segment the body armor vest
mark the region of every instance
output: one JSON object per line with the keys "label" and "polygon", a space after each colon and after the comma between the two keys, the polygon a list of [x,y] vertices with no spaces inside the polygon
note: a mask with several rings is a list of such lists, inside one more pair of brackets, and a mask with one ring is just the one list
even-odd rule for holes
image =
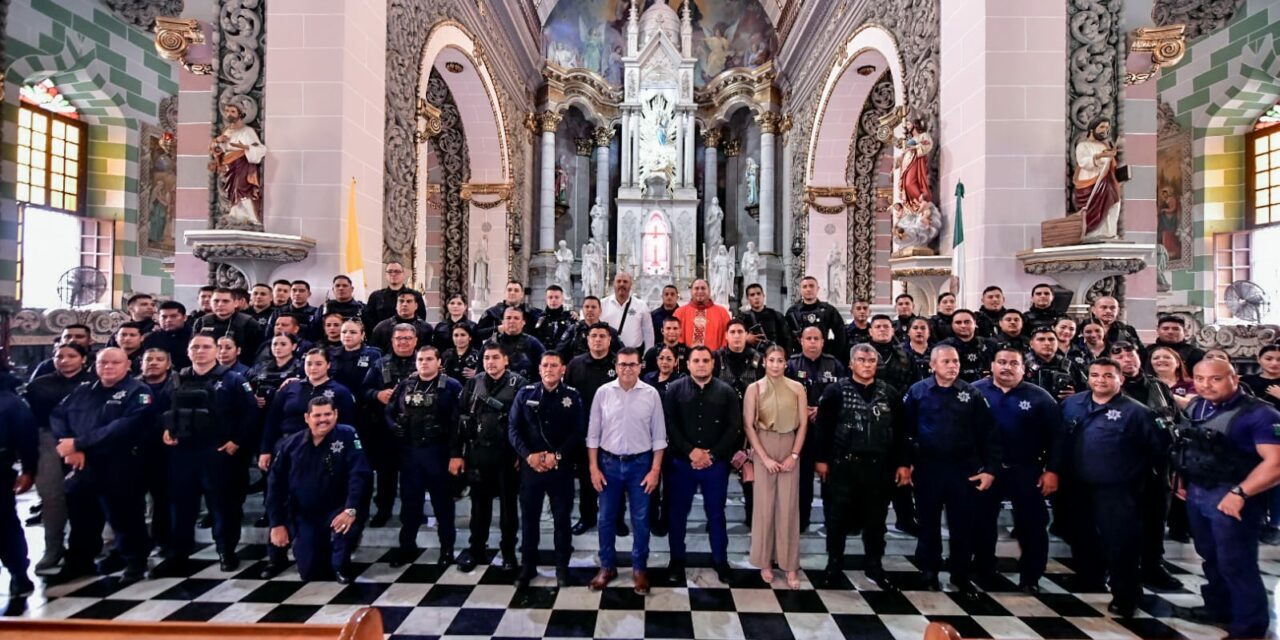
{"label": "body armor vest", "polygon": [[873,383],[873,397],[869,400],[865,399],[851,380],[844,380],[839,383],[841,394],[841,409],[832,442],[833,460],[852,455],[888,458],[893,437],[889,386],[880,380]]}
{"label": "body armor vest", "polygon": [[442,425],[439,420],[439,390],[448,384],[448,375],[438,374],[435,380],[428,382],[416,378],[407,383],[400,398],[399,416],[396,422],[396,430],[394,434],[397,438],[406,439],[414,445],[419,446],[447,441],[448,436],[446,425]]}
{"label": "body armor vest", "polygon": [[393,388],[400,382],[416,372],[416,365],[415,358],[412,356],[402,358],[393,354],[386,358],[382,366],[382,379],[384,388]]}
{"label": "body armor vest", "polygon": [[171,408],[163,414],[162,421],[164,427],[174,439],[198,438],[211,441],[216,439],[216,432],[224,428],[218,425],[215,408],[217,405],[215,387],[221,379],[224,368],[217,367],[204,376],[197,377],[191,369],[185,369],[179,373],[173,390]]}
{"label": "body armor vest", "polygon": [[498,447],[508,442],[507,429],[510,408],[518,390],[518,385],[512,384],[512,373],[508,372],[495,382],[500,386],[495,392],[487,389],[489,381],[487,374],[478,374],[474,389],[470,408],[475,423],[474,446],[486,448]]}
{"label": "body armor vest", "polygon": [[759,371],[762,360],[759,354],[755,350],[748,348],[743,351],[741,369],[735,369],[729,356],[731,352],[726,348],[720,352],[721,365],[719,378],[731,386],[737,394],[741,401],[748,386],[759,379]]}
{"label": "body armor vest", "polygon": [[1056,399],[1068,387],[1074,387],[1074,381],[1070,371],[1070,361],[1060,355],[1055,355],[1053,359],[1046,363],[1033,353],[1028,353],[1025,358],[1026,381],[1045,390]]}
{"label": "body armor vest", "polygon": [[1227,435],[1234,420],[1243,412],[1261,401],[1244,395],[1232,409],[1217,412],[1207,419],[1191,419],[1191,426],[1177,429],[1174,451],[1174,465],[1191,482],[1207,486],[1222,484],[1239,484],[1263,459],[1254,451],[1242,451],[1229,440]]}

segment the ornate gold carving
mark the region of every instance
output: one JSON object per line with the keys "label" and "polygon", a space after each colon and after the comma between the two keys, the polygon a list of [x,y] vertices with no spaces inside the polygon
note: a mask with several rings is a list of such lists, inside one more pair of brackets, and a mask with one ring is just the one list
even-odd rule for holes
{"label": "ornate gold carving", "polygon": [[1161,69],[1175,65],[1184,57],[1186,49],[1185,35],[1186,24],[1175,24],[1162,27],[1141,27],[1130,33],[1130,52],[1143,52],[1150,53],[1152,65],[1146,72],[1126,73],[1124,77],[1124,84],[1129,85],[1141,84],[1155,76]]}
{"label": "ornate gold carving", "polygon": [[906,103],[900,105],[879,119],[875,134],[876,139],[883,143],[890,141],[893,137],[893,130],[906,118],[907,112]]}
{"label": "ornate gold carving", "polygon": [[762,134],[778,134],[781,119],[777,113],[766,111],[757,115],[755,119],[759,126]]}
{"label": "ornate gold carving", "polygon": [[445,67],[448,72],[456,74],[461,73],[464,69],[463,65],[455,61],[449,61],[445,63]]}
{"label": "ornate gold carving", "polygon": [[545,111],[539,117],[539,123],[541,132],[545,133],[549,132],[554,133],[563,119],[563,115],[554,111]]}
{"label": "ornate gold carving", "polygon": [[538,116],[533,112],[526,112],[523,121],[523,126],[529,134],[529,140],[531,144],[536,141],[540,128]]}
{"label": "ornate gold carving", "polygon": [[593,130],[592,139],[596,146],[604,147],[608,147],[614,135],[614,130],[610,127],[598,127]]}
{"label": "ornate gold carving", "polygon": [[417,142],[421,143],[440,134],[443,128],[440,109],[428,103],[424,97],[418,96],[415,114],[416,125],[415,136]]}
{"label": "ornate gold carving", "polygon": [[783,115],[779,124],[779,131],[784,134],[788,133],[792,129],[794,124],[792,115],[788,113]]}
{"label": "ornate gold carving", "polygon": [[726,157],[735,157],[740,155],[741,151],[741,141],[737,139],[732,139],[725,142],[724,151]]}
{"label": "ornate gold carving", "polygon": [[719,128],[712,128],[710,129],[704,129],[701,133],[705,148],[715,148],[719,146],[721,142],[723,134]]}
{"label": "ornate gold carving", "polygon": [[158,16],[155,20],[156,34],[154,38],[154,46],[157,52],[162,58],[177,62],[187,71],[197,75],[208,75],[214,73],[213,65],[206,63],[189,63],[184,59],[191,44],[205,44],[205,39],[197,20]]}
{"label": "ornate gold carving", "polygon": [[575,138],[574,142],[575,146],[575,154],[579,156],[585,156],[589,157],[592,153],[594,146],[593,138],[589,136],[585,136],[583,137]]}
{"label": "ornate gold carving", "polygon": [[851,205],[855,202],[856,196],[856,190],[852,187],[832,187],[810,186],[805,188],[805,194],[804,198],[806,202],[812,203],[818,198],[838,198],[846,205]]}
{"label": "ornate gold carving", "polygon": [[891,274],[896,278],[918,277],[925,276],[951,276],[951,271],[949,267],[915,267],[917,268],[894,269]]}
{"label": "ornate gold carving", "polygon": [[846,205],[843,204],[827,206],[818,204],[812,201],[807,201],[807,203],[812,209],[821,214],[829,215],[833,215],[841,213],[845,211]]}
{"label": "ornate gold carving", "polygon": [[[460,198],[478,208],[486,210],[494,208],[509,200],[512,191],[510,182],[503,183],[463,183],[460,192]],[[496,195],[497,199],[492,201],[480,202],[473,198],[477,195]]]}

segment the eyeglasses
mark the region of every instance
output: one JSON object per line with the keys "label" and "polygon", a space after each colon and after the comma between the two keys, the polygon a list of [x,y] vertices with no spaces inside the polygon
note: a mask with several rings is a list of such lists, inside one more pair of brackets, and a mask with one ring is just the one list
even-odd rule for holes
{"label": "eyeglasses", "polygon": [[615,366],[618,368],[636,368],[640,366],[639,363],[617,363]]}

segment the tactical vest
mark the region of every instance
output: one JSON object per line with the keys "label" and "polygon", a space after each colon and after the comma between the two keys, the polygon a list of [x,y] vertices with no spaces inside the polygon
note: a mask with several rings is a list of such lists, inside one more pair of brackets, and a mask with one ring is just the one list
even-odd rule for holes
{"label": "tactical vest", "polygon": [[393,388],[401,381],[407,378],[416,371],[416,363],[413,357],[400,358],[392,354],[384,359],[381,371],[384,389],[389,388]]}
{"label": "tactical vest", "polygon": [[1189,482],[1206,486],[1225,484],[1237,484],[1243,481],[1263,459],[1254,450],[1242,451],[1228,439],[1228,434],[1233,423],[1240,414],[1261,401],[1244,395],[1237,402],[1236,406],[1224,411],[1219,411],[1207,419],[1191,419],[1191,426],[1177,429],[1174,451],[1174,464]]}
{"label": "tactical vest", "polygon": [[832,442],[832,455],[835,460],[852,455],[887,459],[892,444],[893,434],[889,386],[880,380],[873,383],[874,394],[871,400],[865,400],[852,381],[844,380],[839,383],[841,394],[841,409]]}
{"label": "tactical vest", "polygon": [[1068,368],[1070,361],[1057,356],[1048,363],[1042,361],[1034,353],[1030,353],[1025,357],[1026,381],[1043,389],[1056,399],[1068,387],[1074,387],[1073,380]]}
{"label": "tactical vest", "polygon": [[[449,377],[441,372],[433,383],[424,382],[418,377],[407,384],[400,398],[396,436],[418,446],[446,441],[448,436],[446,425],[442,425],[439,420],[439,394],[441,389],[447,386]],[[428,387],[425,391],[420,387]]]}
{"label": "tactical vest", "polygon": [[163,414],[162,421],[164,427],[174,439],[181,440],[191,438],[199,438],[214,441],[217,431],[224,429],[225,425],[218,425],[215,408],[217,404],[215,387],[221,379],[221,369],[216,367],[207,375],[197,378],[191,369],[185,369],[179,373],[176,384],[173,390],[170,409]]}
{"label": "tactical vest", "polygon": [[474,445],[483,448],[499,447],[508,442],[507,428],[510,409],[518,390],[518,385],[512,384],[512,373],[508,372],[497,381],[500,386],[495,392],[487,391],[488,374],[478,374],[475,382],[470,409],[475,422]]}
{"label": "tactical vest", "polygon": [[748,386],[759,379],[759,369],[762,360],[758,352],[748,348],[743,353],[748,355],[744,358],[745,366],[739,371],[733,370],[728,356],[729,352],[727,348],[721,352],[720,379],[730,385],[742,400]]}

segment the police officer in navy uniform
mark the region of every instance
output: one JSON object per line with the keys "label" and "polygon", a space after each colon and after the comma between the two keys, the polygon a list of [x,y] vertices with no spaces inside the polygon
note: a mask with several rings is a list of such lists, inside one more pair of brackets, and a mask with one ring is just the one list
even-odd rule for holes
{"label": "police officer in navy uniform", "polygon": [[974,548],[975,521],[981,499],[992,486],[1003,459],[999,434],[985,397],[965,381],[959,379],[960,361],[956,348],[938,344],[932,351],[933,377],[916,383],[909,389],[904,399],[906,422],[914,427],[914,466],[911,479],[915,487],[920,528],[916,555],[927,589],[939,590],[937,573],[941,568],[941,516],[945,507],[950,535],[950,580],[966,598],[976,597],[976,591],[970,579],[970,565]]}
{"label": "police officer in navy uniform", "polygon": [[349,585],[355,578],[349,561],[360,539],[363,521],[367,516],[372,477],[359,437],[353,427],[339,423],[340,416],[332,399],[322,395],[309,400],[305,416],[307,429],[293,433],[279,443],[269,472],[267,499],[271,546],[282,550],[291,543],[301,578],[305,581],[335,579],[340,583]]}
{"label": "police officer in navy uniform", "polygon": [[1155,420],[1150,409],[1121,392],[1123,377],[1119,363],[1103,356],[1090,363],[1088,371],[1089,393],[1077,393],[1061,403],[1065,432],[1065,483],[1070,483],[1071,521],[1075,528],[1069,536],[1077,579],[1072,592],[1102,590],[1104,572],[1109,574],[1113,599],[1107,610],[1122,617],[1132,616],[1143,592],[1140,579],[1141,525],[1135,526],[1135,515],[1140,513],[1142,490],[1148,478],[1167,452],[1156,431]]}
{"label": "police officer in navy uniform", "polygon": [[[818,298],[819,288],[817,279],[812,276],[805,276],[800,283],[800,299],[789,308],[785,315],[792,338],[795,343],[790,353],[800,352],[803,341],[803,332],[807,327],[816,326],[823,341],[823,349],[825,353],[842,360],[847,356],[847,335],[843,318],[838,310],[830,304]],[[813,397],[810,406],[816,408],[817,397]],[[803,494],[805,481],[802,476],[802,506],[804,505]],[[802,511],[802,525],[809,520]]]}
{"label": "police officer in navy uniform", "polygon": [[852,377],[827,386],[821,397],[815,434],[818,444],[815,448],[817,476],[824,482],[826,513],[826,547],[828,558],[825,570],[825,586],[834,589],[843,570],[847,536],[852,530],[861,529],[864,543],[866,576],[884,590],[894,590],[883,567],[887,511],[894,485],[905,486],[911,482],[907,446],[909,426],[905,423],[900,391],[875,377],[879,354],[872,346],[862,344],[854,346],[850,356]]}
{"label": "police officer in navy uniform", "polygon": [[419,346],[430,344],[434,338],[434,329],[431,324],[422,319],[417,300],[421,297],[417,292],[409,289],[402,289],[396,298],[394,315],[381,320],[378,324],[367,328],[369,334],[368,338],[369,344],[383,353],[390,352],[393,330],[402,323],[414,327],[417,333]]}
{"label": "police officer in navy uniform", "polygon": [[[1146,478],[1141,499],[1142,538],[1142,577],[1144,586],[1159,592],[1170,592],[1180,590],[1183,584],[1165,568],[1163,560],[1165,532],[1165,525],[1170,508],[1171,488],[1168,477],[1167,456],[1160,456],[1155,462],[1151,474]],[[1122,340],[1111,345],[1107,352],[1119,365],[1124,376],[1122,393],[1150,408],[1157,420],[1156,431],[1166,452],[1172,445],[1172,428],[1183,419],[1170,389],[1162,382],[1143,371],[1140,353],[1135,345]]]}
{"label": "police officer in navy uniform", "polygon": [[1174,610],[1177,616],[1227,627],[1230,638],[1266,637],[1269,621],[1269,595],[1259,574],[1258,543],[1269,501],[1267,492],[1280,481],[1280,413],[1265,402],[1242,393],[1237,376],[1229,363],[1204,359],[1193,370],[1197,397],[1186,409],[1191,425],[1180,430],[1174,458],[1181,481],[1180,496],[1185,497],[1196,551],[1201,558],[1207,583],[1200,589],[1206,606]]}
{"label": "police officer in navy uniform", "polygon": [[[103,525],[108,522],[115,531],[115,550],[125,563],[122,581],[131,582],[144,578],[152,544],[146,530],[144,484],[139,449],[148,427],[153,398],[146,384],[128,376],[129,361],[121,348],[108,348],[99,353],[95,364],[98,380],[76,388],[49,416],[53,434],[58,440],[56,450],[73,472],[66,484],[71,531],[69,547],[61,578],[68,579],[91,572],[93,560],[101,550]],[[115,570],[113,562],[98,565],[99,572],[109,573]]]}
{"label": "police officer in navy uniform", "polygon": [[216,362],[216,343],[211,334],[198,333],[189,341],[188,352],[192,365],[177,374],[170,396],[169,406],[162,416],[163,442],[171,448],[168,455],[173,531],[168,567],[156,566],[153,577],[186,576],[190,573],[189,556],[194,550],[194,532],[202,494],[206,497],[213,517],[213,535],[222,571],[234,571],[240,566],[236,550],[240,537],[246,477],[242,467],[243,459],[235,454],[249,438],[248,429],[257,410],[255,398],[248,380]]}
{"label": "police officer in navy uniform", "polygon": [[[516,454],[509,440],[508,427],[512,407],[518,390],[526,384],[525,378],[509,368],[505,349],[490,340],[483,348],[483,372],[466,383],[461,398],[462,420],[451,445],[450,474],[466,473],[471,487],[470,546],[457,557],[458,570],[468,572],[485,559],[494,499],[499,500],[501,537],[500,546],[502,565],[496,565],[505,570],[517,569],[516,540],[518,525],[518,475],[516,469]],[[508,308],[508,314],[521,314],[518,309]]]}
{"label": "police officer in navy uniform", "polygon": [[[846,367],[835,357],[826,352],[824,335],[821,327],[804,327],[799,334],[799,351],[788,359],[786,376],[798,381],[805,387],[809,422],[815,425],[821,397],[825,389],[848,375]],[[807,438],[804,444],[798,469],[800,486],[799,491],[800,531],[804,532],[810,524],[812,510],[816,445],[817,438]]]}
{"label": "police officer in navy uniform", "polygon": [[[143,372],[137,378],[148,386],[153,396],[153,406],[148,433],[143,442],[141,450],[143,460],[146,492],[151,497],[152,509],[150,532],[161,556],[167,557],[171,555],[172,529],[172,496],[169,463],[170,449],[163,441],[163,413],[169,410],[176,378],[168,352],[158,348],[146,349],[143,358]],[[229,339],[225,335],[219,342]]]}
{"label": "police officer in navy uniform", "polygon": [[[761,352],[746,345],[750,333],[742,317],[735,317],[726,324],[725,345],[715,352],[715,362],[714,377],[728,384],[737,394],[740,406],[748,386],[763,377],[763,357]],[[743,475],[739,474],[744,499],[745,513],[745,524],[750,527],[752,520],[754,491],[751,483],[741,480]],[[745,442],[745,436],[739,428],[739,450]],[[664,465],[669,466],[672,462],[670,456],[664,456]]]}
{"label": "police officer in navy uniform", "polygon": [[1059,481],[1063,434],[1061,414],[1057,402],[1043,389],[1024,380],[1024,355],[1012,344],[999,347],[992,362],[992,375],[971,385],[986,398],[1000,434],[1003,462],[991,491],[983,497],[987,512],[980,515],[974,558],[974,571],[980,585],[991,590],[1001,582],[996,567],[997,524],[1003,501],[1008,500],[1013,507],[1014,525],[1021,551],[1018,565],[1020,577],[1018,589],[1031,594],[1039,592],[1038,582],[1045,572],[1048,556],[1048,513],[1044,499],[1056,492]]}
{"label": "police officer in navy uniform", "polygon": [[1087,388],[1083,372],[1059,350],[1058,339],[1052,324],[1038,324],[1030,330],[1030,351],[1026,352],[1023,369],[1025,381],[1043,389],[1059,401]]}
{"label": "police officer in navy uniform", "polygon": [[428,344],[418,348],[416,355],[416,374],[398,384],[386,409],[386,419],[400,457],[401,526],[399,544],[390,563],[394,568],[410,563],[421,553],[416,543],[416,536],[425,519],[423,507],[425,494],[430,496],[433,511],[438,521],[438,541],[441,549],[436,563],[442,566],[452,562],[456,537],[455,512],[449,472],[450,445],[457,425],[462,383],[442,373],[438,348]]}
{"label": "police officer in navy uniform", "polygon": [[371,527],[383,527],[390,521],[398,485],[398,468],[400,457],[395,449],[384,419],[385,409],[390,404],[396,385],[416,374],[416,352],[419,345],[417,332],[412,325],[400,324],[393,329],[390,350],[368,372],[361,388],[367,417],[355,425],[362,432],[362,440],[368,448],[365,455],[376,472],[376,496],[374,500],[375,513],[369,523]]}
{"label": "police officer in navy uniform", "polygon": [[507,309],[516,309],[522,312],[524,322],[531,326],[536,326],[542,311],[524,302],[525,291],[522,283],[516,280],[509,280],[504,290],[504,300],[486,309],[474,328],[478,339],[486,341],[494,335],[505,321],[505,313]]}
{"label": "police officer in navy uniform", "polygon": [[[0,362],[0,472],[0,486],[13,489],[0,491],[0,563],[10,572],[9,597],[13,599],[30,595],[34,590],[34,585],[27,573],[29,563],[27,546],[21,522],[17,516],[16,496],[33,488],[38,461],[37,433],[35,419],[30,407],[16,392],[21,381],[9,371],[6,363]],[[16,472],[13,467],[15,460],[21,464],[21,472]]]}
{"label": "police officer in navy uniform", "polygon": [[333,298],[325,300],[320,306],[316,308],[306,329],[305,337],[314,341],[324,340],[323,326],[324,318],[333,313],[340,313],[343,319],[362,318],[365,306],[364,302],[354,299],[354,287],[350,278],[345,275],[337,275],[332,279],[331,291]]}
{"label": "police officer in navy uniform", "polygon": [[[579,393],[584,406],[584,414],[589,415],[591,405],[598,388],[616,379],[615,354],[608,346],[613,343],[612,327],[598,320],[587,332],[587,352],[570,359],[567,365],[564,382]],[[598,496],[591,482],[589,466],[586,457],[586,448],[574,449],[574,466],[579,487],[579,518],[572,528],[572,535],[581,535],[596,526],[598,513]],[[629,529],[620,521],[618,529],[620,535],[628,535]]]}
{"label": "police officer in navy uniform", "polygon": [[517,308],[511,307],[504,311],[503,322],[492,335],[492,340],[502,347],[507,356],[511,370],[526,379],[537,376],[538,364],[545,349],[544,345],[536,338],[523,331],[526,325],[526,313]]}
{"label": "police officer in navy uniform", "polygon": [[358,398],[363,398],[363,383],[371,369],[377,365],[382,356],[380,350],[365,343],[364,325],[359,320],[347,320],[342,324],[340,337],[342,348],[331,355],[330,377],[345,386]]}
{"label": "police officer in navy uniform", "polygon": [[978,334],[976,315],[968,309],[957,309],[952,316],[952,336],[937,344],[951,346],[957,350],[961,367],[959,378],[968,383],[976,382],[990,373],[990,361],[994,353],[994,342]]}
{"label": "police officer in navy uniform", "polygon": [[568,586],[568,566],[572,550],[571,518],[574,477],[574,455],[585,443],[587,416],[580,394],[562,380],[565,369],[563,356],[555,351],[544,352],[539,368],[541,382],[524,386],[518,393],[512,406],[508,431],[509,440],[522,462],[519,495],[522,522],[521,539],[522,569],[517,580],[517,587],[525,588],[536,575],[542,506],[545,496],[551,505],[557,585]]}

